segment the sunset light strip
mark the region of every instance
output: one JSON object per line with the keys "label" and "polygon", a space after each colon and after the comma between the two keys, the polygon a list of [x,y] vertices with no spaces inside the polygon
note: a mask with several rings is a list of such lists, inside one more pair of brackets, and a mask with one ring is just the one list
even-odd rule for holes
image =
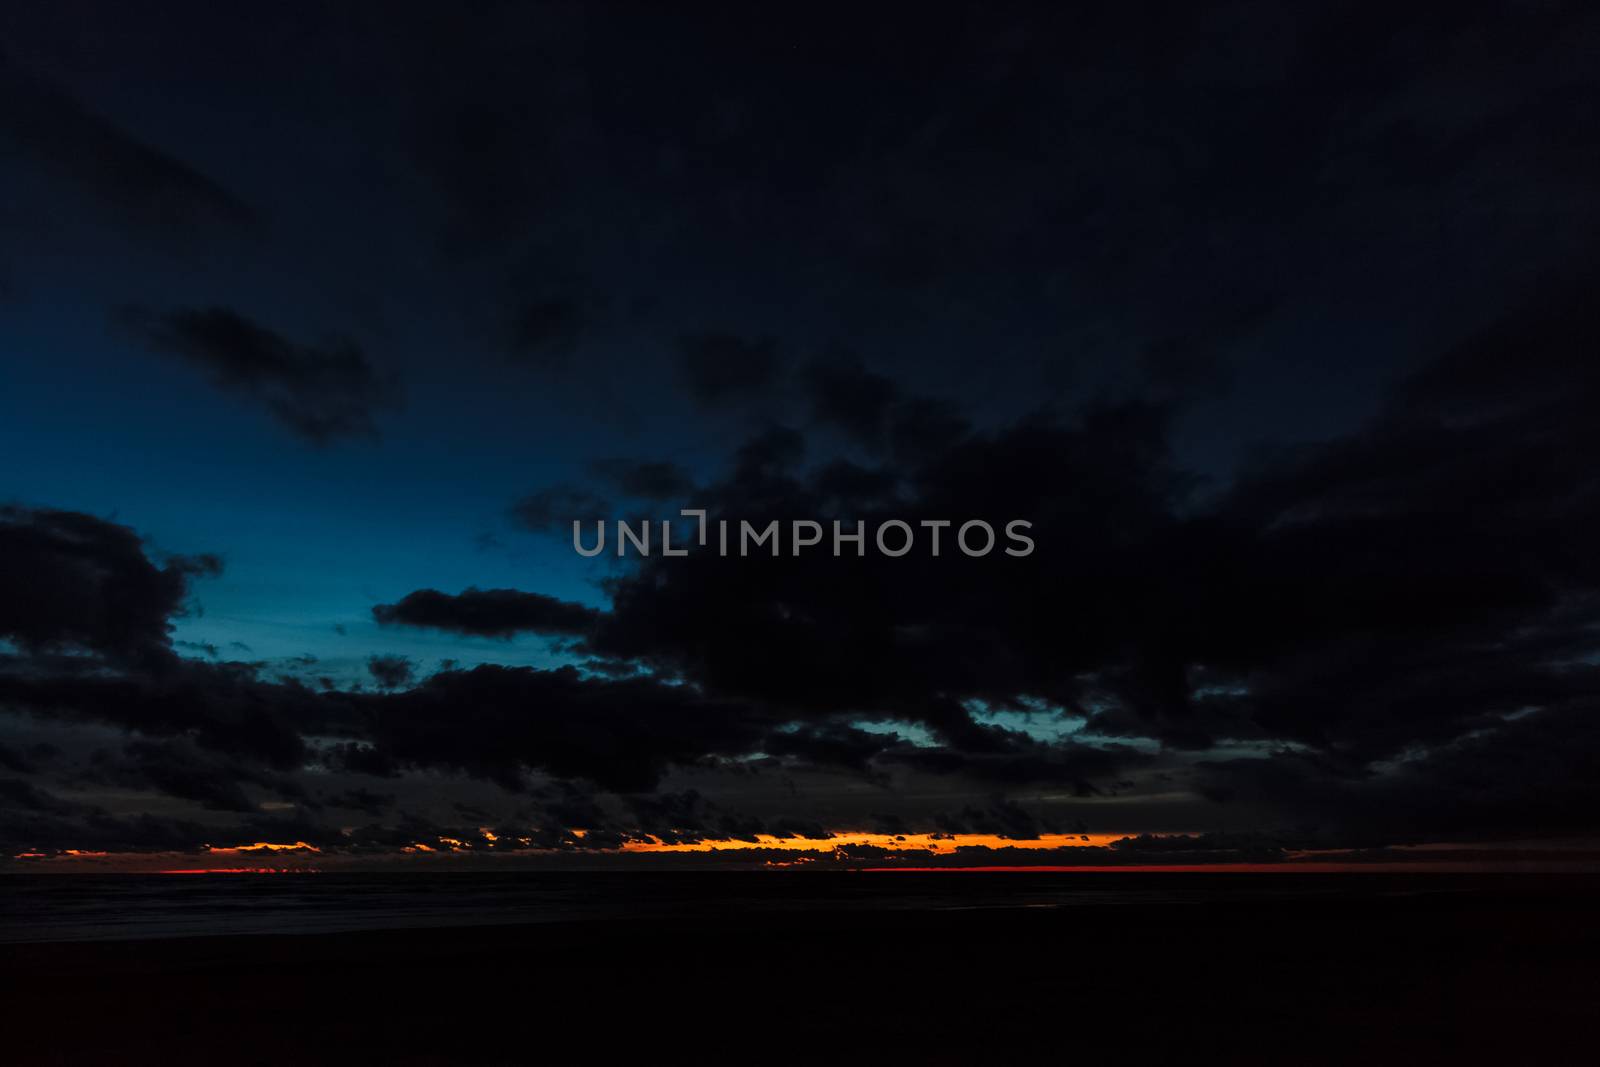
{"label": "sunset light strip", "polygon": [[841,847],[856,846],[873,846],[895,851],[910,850],[941,854],[952,854],[960,847],[1049,849],[1063,847],[1104,847],[1127,836],[1123,834],[1046,834],[1024,839],[1007,838],[991,834],[891,834],[845,831],[828,838],[783,838],[765,834],[754,835],[755,840],[707,840],[690,843],[672,843],[639,840],[623,843],[622,852],[696,852],[754,850],[782,850],[802,852],[831,852]]}

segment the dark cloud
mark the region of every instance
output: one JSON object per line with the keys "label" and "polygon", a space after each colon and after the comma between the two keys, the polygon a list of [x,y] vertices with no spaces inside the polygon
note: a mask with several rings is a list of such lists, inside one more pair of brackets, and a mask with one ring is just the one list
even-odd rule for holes
{"label": "dark cloud", "polygon": [[590,465],[591,474],[614,488],[619,494],[633,499],[662,501],[680,498],[694,489],[694,483],[686,471],[674,463],[663,461],[637,461],[609,458],[596,461]]}
{"label": "dark cloud", "polygon": [[669,844],[697,842],[711,835],[715,808],[696,790],[687,790],[680,792],[658,792],[650,794],[632,794],[624,797],[634,824],[640,832]]}
{"label": "dark cloud", "polygon": [[[604,335],[605,403],[588,412],[496,359],[445,366],[428,425],[484,433],[481,450],[446,457],[482,478],[522,461],[495,418],[553,429],[532,446],[581,473],[515,503],[511,521],[539,533],[685,497],[730,521],[1030,521],[1037,551],[1026,558],[941,554],[608,560],[604,610],[514,589],[420,590],[372,609],[376,622],[494,638],[541,633],[580,668],[442,667],[419,682],[409,660],[354,657],[325,654],[315,687],[276,675],[311,663],[221,663],[228,643],[171,638],[207,557],[157,558],[127,528],[74,513],[8,508],[0,517],[0,695],[8,729],[72,737],[50,758],[29,738],[1,747],[0,843],[178,849],[272,834],[376,853],[492,825],[554,849],[592,852],[645,832],[667,842],[822,836],[847,826],[994,834],[1016,840],[1088,819],[1175,828],[1295,826],[1297,832],[1130,838],[1104,850],[970,849],[929,863],[1194,862],[1484,834],[1594,832],[1600,597],[1595,279],[1561,280],[1594,237],[1593,16],[1573,5],[1421,13],[1361,4],[1330,9],[1184,8],[1151,34],[1146,13],[1114,6],[855,20],[630,12],[624,21],[539,8],[396,16],[397,33],[279,91],[218,93],[299,136],[331,189],[360,172],[374,196],[354,212],[283,185],[303,232],[352,231],[296,259],[319,294],[404,281],[419,241],[392,221],[421,218],[450,261],[360,321],[467,331],[545,371]],[[223,308],[130,314],[126,326],[315,442],[369,434],[398,391],[353,342],[298,342]],[[229,191],[28,73],[1,67],[0,136],[132,219],[179,231],[254,219]],[[108,69],[164,132],[206,121],[155,102],[196,73],[176,62],[152,86]],[[1263,448],[1236,473],[1232,457],[1259,429],[1299,443]],[[318,805],[372,813],[374,824],[340,835]],[[852,846],[827,862],[897,862],[893,851]],[[189,50],[220,68],[238,55],[221,42]],[[408,269],[363,271],[358,244]],[[194,819],[117,814],[141,802]],[[671,340],[672,324],[725,323]]]}
{"label": "dark cloud", "polygon": [[[488,666],[443,670],[406,690],[318,693],[245,667],[172,658],[165,630],[198,563],[151,564],[130,530],[63,513],[8,512],[9,579],[71,584],[70,613],[35,617],[15,609],[6,629],[28,648],[82,647],[111,669],[32,662],[0,677],[0,703],[54,721],[96,721],[138,734],[103,776],[240,814],[262,793],[304,804],[279,776],[309,764],[400,781],[419,769],[486,780],[534,798],[549,841],[592,822],[590,847],[653,827],[668,838],[819,832],[832,824],[815,816],[651,795],[670,775],[787,776],[860,776],[881,816],[910,781],[992,797],[985,805],[907,802],[911,826],[1025,838],[1059,825],[1053,809],[1024,800],[1038,791],[1085,800],[1140,791],[1151,774],[1197,798],[1189,818],[1320,826],[1322,843],[1368,846],[1497,826],[1578,830],[1593,806],[1593,712],[1600,702],[1591,638],[1600,622],[1600,574],[1587,547],[1600,537],[1600,507],[1588,458],[1600,453],[1592,417],[1600,389],[1587,356],[1600,329],[1584,286],[1555,290],[1406,376],[1383,412],[1346,437],[1265,457],[1225,492],[1202,496],[1169,447],[1173,409],[1153,404],[1094,404],[1074,418],[1044,413],[992,429],[960,424],[888,473],[830,461],[806,467],[803,437],[774,427],[741,446],[725,476],[696,492],[713,517],[883,519],[1030,519],[1037,550],[1028,557],[795,555],[650,557],[608,579],[608,611],[514,590],[421,591],[373,611],[379,621],[497,637],[524,631],[567,636],[612,674]],[[1270,855],[1246,844],[1197,843],[1185,853]],[[916,399],[892,399],[884,433]],[[108,574],[138,594],[108,596]],[[622,815],[599,794],[628,794]]]}
{"label": "dark cloud", "polygon": [[584,488],[562,485],[539,490],[517,501],[509,510],[511,520],[524,529],[538,533],[567,533],[573,521],[587,521],[609,517],[613,508],[608,500]]}
{"label": "dark cloud", "polygon": [[[417,172],[440,194],[444,213],[438,244],[443,254],[454,263],[482,261],[517,248],[542,227],[539,212],[559,200],[582,192],[577,161],[582,160],[581,125],[548,104],[573,91],[577,24],[557,12],[505,12],[482,19],[459,13],[439,12],[410,23],[411,31],[426,36],[434,46],[416,51],[403,50],[399,59],[405,63],[409,149]],[[519,59],[508,64],[495,23],[504,31],[524,36]]]}
{"label": "dark cloud", "polygon": [[323,731],[337,735],[353,726],[338,704],[292,681],[263,681],[249,665],[184,661],[154,668],[112,673],[87,664],[55,673],[10,669],[0,673],[0,705],[60,721],[105,724],[151,737],[187,737],[205,749],[281,770],[291,770],[304,764],[310,751],[301,732]]}
{"label": "dark cloud", "polygon": [[600,614],[595,609],[540,594],[506,589],[488,590],[469,588],[454,596],[434,590],[420,590],[409,594],[396,603],[374,606],[373,617],[381,624],[424,627],[478,636],[509,638],[520,632],[573,636],[585,633],[592,628]]}
{"label": "dark cloud", "polygon": [[881,445],[886,431],[890,407],[899,392],[888,377],[869,370],[857,356],[837,354],[812,361],[805,368],[802,377],[810,397],[813,417],[820,422],[834,426],[867,445]]}
{"label": "dark cloud", "polygon": [[815,472],[814,482],[817,493],[826,505],[841,512],[853,512],[866,508],[882,509],[896,498],[900,480],[898,475],[890,469],[864,467],[847,460],[834,460]]}
{"label": "dark cloud", "polygon": [[139,536],[130,528],[78,512],[5,506],[0,507],[0,633],[30,652],[83,649],[123,663],[149,663],[171,657],[170,618],[183,612],[191,578],[219,574],[222,562],[214,555],[172,556],[161,565],[149,559]]}
{"label": "dark cloud", "polygon": [[375,655],[368,658],[367,664],[368,671],[379,686],[385,689],[394,689],[404,686],[413,680],[415,672],[414,664],[404,656],[392,655]]}
{"label": "dark cloud", "polygon": [[1129,746],[1076,744],[1071,742],[1041,743],[1014,737],[988,751],[971,751],[972,746],[902,747],[884,753],[884,762],[942,775],[953,776],[1001,789],[1031,786],[1067,787],[1075,797],[1088,798],[1107,791],[1094,783],[1110,781],[1131,769],[1151,761]]}
{"label": "dark cloud", "polygon": [[[1169,414],[1159,407],[1099,407],[1074,424],[1045,417],[955,438],[904,473],[893,510],[857,503],[849,518],[1030,518],[1040,549],[1030,558],[1001,561],[915,555],[890,565],[846,556],[652,559],[609,585],[614,602],[589,643],[594,652],[684,674],[711,692],[782,709],[786,715],[878,715],[926,726],[944,746],[902,749],[850,734],[859,751],[833,743],[833,762],[898,762],[994,782],[1068,781],[1085,794],[1139,759],[1110,745],[1039,744],[974,722],[966,708],[973,700],[1004,708],[1039,701],[1087,716],[1086,732],[1157,739],[1173,749],[1208,750],[1228,739],[1304,746],[1351,778],[1374,775],[1383,761],[1445,762],[1464,737],[1517,733],[1589,695],[1592,671],[1583,665],[1600,598],[1600,576],[1583,547],[1600,534],[1600,510],[1587,460],[1600,452],[1590,408],[1600,397],[1586,352],[1600,333],[1583,285],[1551,293],[1419,370],[1400,385],[1393,406],[1357,434],[1269,461],[1208,507],[1191,504],[1191,481],[1169,455]],[[713,512],[752,520],[831,513],[821,474],[794,474],[795,449],[774,450],[771,436],[747,449],[728,480],[700,494]],[[770,743],[826,749],[829,735],[799,733]],[[1266,757],[1226,764],[1230,774],[1271,767]]]}
{"label": "dark cloud", "polygon": [[22,811],[55,815],[70,813],[78,810],[78,806],[50,794],[30,782],[19,779],[0,779],[0,796],[5,799],[7,806]]}
{"label": "dark cloud", "polygon": [[381,793],[365,788],[354,788],[338,793],[325,794],[321,799],[321,803],[324,807],[357,810],[373,816],[381,815],[394,807],[396,800],[394,793]]}
{"label": "dark cloud", "polygon": [[304,817],[255,815],[242,817],[226,825],[192,819],[163,817],[147,813],[122,815],[94,805],[75,805],[70,813],[20,819],[0,808],[0,849],[7,853],[44,852],[67,849],[122,852],[198,852],[212,846],[235,847],[261,841],[302,842],[317,847],[347,844],[340,832]]}
{"label": "dark cloud", "polygon": [[697,400],[708,406],[736,402],[767,389],[777,381],[782,368],[775,341],[769,338],[749,339],[726,333],[707,332],[685,335],[677,340],[678,363],[686,385]]}
{"label": "dark cloud", "polygon": [[610,587],[614,605],[590,643],[597,653],[685,670],[711,690],[776,704],[797,713],[878,713],[928,724],[957,744],[983,746],[989,733],[973,728],[961,702],[986,698],[1004,704],[1026,695],[1075,706],[1083,675],[1125,655],[1138,619],[1127,597],[1154,596],[1158,575],[1140,576],[1140,559],[1158,536],[1177,529],[1171,507],[1184,482],[1165,455],[1161,414],[1139,410],[1105,410],[1076,425],[1032,420],[994,433],[962,436],[903,476],[899,501],[840,513],[810,475],[793,473],[800,445],[794,434],[771,432],[744,448],[728,481],[704,488],[698,498],[713,514],[759,523],[805,515],[875,526],[884,519],[964,521],[982,518],[1001,530],[1013,518],[1029,518],[1043,550],[1025,559],[970,559],[954,551],[950,529],[940,558],[921,551],[886,568],[883,560],[821,553],[744,559],[699,552],[681,560],[654,559]]}
{"label": "dark cloud", "polygon": [[135,738],[118,750],[99,750],[78,783],[150,791],[193,802],[204,808],[221,811],[253,813],[259,810],[259,804],[244,787],[250,785],[269,796],[296,801],[306,801],[304,791],[287,775],[267,772],[251,760],[226,758],[198,746],[181,735],[156,741]]}
{"label": "dark cloud", "polygon": [[807,765],[835,767],[871,774],[873,759],[898,742],[898,735],[871,732],[844,724],[832,723],[803,729],[787,729],[773,732],[761,745],[769,755],[800,757]]}
{"label": "dark cloud", "polygon": [[1217,391],[1229,385],[1233,374],[1230,359],[1233,348],[1249,337],[1271,314],[1278,304],[1276,300],[1264,299],[1227,314],[1217,315],[1181,334],[1168,335],[1149,342],[1140,353],[1141,366],[1155,390],[1188,397],[1198,391]]}
{"label": "dark cloud", "polygon": [[26,753],[11,745],[0,744],[0,768],[15,773],[25,774],[33,772],[36,768],[36,760]]}
{"label": "dark cloud", "polygon": [[767,728],[760,715],[745,706],[705,698],[689,687],[667,685],[649,679],[586,679],[571,667],[554,670],[484,666],[470,670],[435,674],[413,689],[391,695],[357,699],[356,708],[371,712],[368,735],[377,753],[398,765],[459,770],[521,790],[527,770],[537,768],[557,777],[588,780],[608,789],[631,791],[651,790],[672,764],[693,764],[709,757],[750,752]]}
{"label": "dark cloud", "polygon": [[131,225],[167,233],[219,227],[236,231],[256,226],[257,214],[234,194],[178,158],[135,137],[89,109],[64,90],[27,71],[0,52],[0,136],[93,194]]}
{"label": "dark cloud", "polygon": [[512,328],[511,346],[513,353],[519,357],[546,361],[564,356],[574,350],[586,327],[586,313],[581,304],[574,300],[556,297],[529,301],[517,310]]}
{"label": "dark cloud", "polygon": [[206,372],[217,389],[246,396],[263,405],[277,420],[308,442],[322,446],[344,437],[377,437],[376,413],[399,403],[398,380],[379,371],[353,341],[338,338],[322,345],[299,345],[227,308],[213,307],[155,314],[142,309],[126,309],[118,313],[117,322],[155,350],[175,356]]}

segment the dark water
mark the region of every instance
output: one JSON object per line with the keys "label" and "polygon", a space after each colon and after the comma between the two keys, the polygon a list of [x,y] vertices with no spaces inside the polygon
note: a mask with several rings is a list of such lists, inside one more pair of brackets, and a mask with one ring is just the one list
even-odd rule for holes
{"label": "dark water", "polygon": [[1246,875],[1145,873],[781,873],[771,872],[523,873],[244,875],[18,875],[0,879],[0,942],[83,941],[238,934],[309,933],[649,918],[708,918],[806,912],[930,912],[1013,909],[1057,909],[1125,905],[1203,906],[1223,902],[1269,905],[1297,902],[1379,900],[1421,896],[1457,899],[1509,889],[1566,895],[1600,888],[1595,878],[1572,876],[1536,883],[1516,875]]}

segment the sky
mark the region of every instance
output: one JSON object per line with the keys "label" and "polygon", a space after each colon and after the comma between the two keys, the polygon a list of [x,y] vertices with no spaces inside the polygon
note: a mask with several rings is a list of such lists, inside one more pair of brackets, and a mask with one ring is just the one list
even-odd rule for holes
{"label": "sky", "polygon": [[[1600,841],[1600,598],[1595,278],[1598,15],[1581,4],[1215,4],[1048,9],[1017,4],[666,10],[656,5],[274,5],[243,20],[213,5],[60,3],[0,13],[0,868],[96,869],[271,862],[331,865],[753,863],[1172,864],[1579,849]],[[1030,555],[830,554],[580,557],[570,523],[675,518],[683,507],[737,522],[1029,521]]]}

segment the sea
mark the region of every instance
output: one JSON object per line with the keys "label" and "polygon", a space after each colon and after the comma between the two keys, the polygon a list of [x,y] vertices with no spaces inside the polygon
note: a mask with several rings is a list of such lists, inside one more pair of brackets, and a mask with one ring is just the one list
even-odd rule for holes
{"label": "sea", "polygon": [[1567,875],[1531,884],[1525,875],[1366,874],[1238,874],[1062,872],[530,872],[489,873],[457,872],[173,875],[19,874],[0,876],[0,943],[52,942],[413,929],[630,919],[710,919],[809,912],[941,911],[1153,906],[1192,908],[1223,903],[1268,906],[1287,903],[1382,901],[1402,897],[1460,898],[1537,888],[1539,892],[1594,893],[1600,884],[1594,876]]}

